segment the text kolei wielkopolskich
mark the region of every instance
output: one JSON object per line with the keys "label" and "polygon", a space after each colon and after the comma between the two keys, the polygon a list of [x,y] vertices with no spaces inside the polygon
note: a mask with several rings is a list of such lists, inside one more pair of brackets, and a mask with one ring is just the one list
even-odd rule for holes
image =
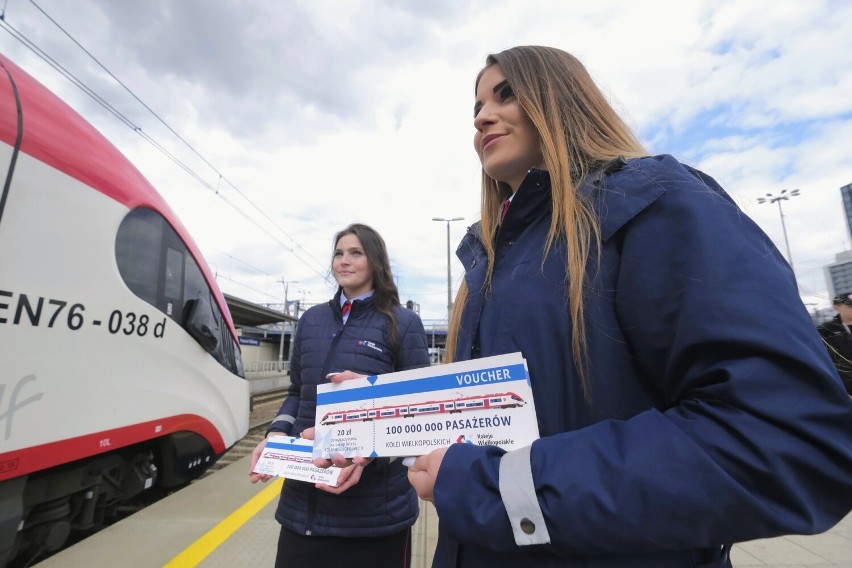
{"label": "text kolei wielkopolskich", "polygon": [[539,437],[527,366],[519,352],[475,360],[362,378],[335,385],[319,385],[317,398],[315,457],[327,457],[337,452],[350,456],[409,456],[427,453],[436,447],[457,443],[500,446],[509,449],[526,445]]}

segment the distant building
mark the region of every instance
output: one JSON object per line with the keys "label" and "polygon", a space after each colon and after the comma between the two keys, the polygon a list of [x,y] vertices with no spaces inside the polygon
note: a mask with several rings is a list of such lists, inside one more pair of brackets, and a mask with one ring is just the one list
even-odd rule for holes
{"label": "distant building", "polygon": [[[829,302],[837,293],[852,292],[852,251],[849,250],[835,254],[835,262],[829,265],[824,268],[825,278],[829,295]],[[850,236],[852,238],[852,182],[840,188],[846,221]]]}
{"label": "distant building", "polygon": [[836,313],[832,306],[831,308],[822,308],[820,309],[814,308],[811,314],[811,318],[814,324],[818,325],[833,319]]}
{"label": "distant building", "polygon": [[852,182],[840,188],[844,209],[845,216],[847,221],[847,227],[852,237]]}
{"label": "distant building", "polygon": [[844,251],[835,255],[835,262],[825,267],[825,276],[830,300],[839,293],[848,292],[852,292],[852,251]]}

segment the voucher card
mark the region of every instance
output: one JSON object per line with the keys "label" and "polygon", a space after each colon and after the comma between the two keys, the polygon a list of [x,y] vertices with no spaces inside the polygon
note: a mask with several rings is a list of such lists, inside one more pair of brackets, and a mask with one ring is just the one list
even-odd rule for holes
{"label": "voucher card", "polygon": [[312,464],[313,441],[281,435],[273,435],[268,438],[263,452],[254,469],[255,473],[282,477],[314,483],[321,483],[333,486],[338,486],[338,479],[341,469],[336,467],[330,467],[326,469],[318,468]]}
{"label": "voucher card", "polygon": [[510,450],[528,445],[539,437],[536,415],[526,363],[520,352],[461,362],[353,379],[337,384],[326,384],[317,386],[317,405],[315,425],[314,457],[330,458],[333,453],[340,453],[347,457],[402,457],[424,455],[435,449],[457,443],[498,446]]}

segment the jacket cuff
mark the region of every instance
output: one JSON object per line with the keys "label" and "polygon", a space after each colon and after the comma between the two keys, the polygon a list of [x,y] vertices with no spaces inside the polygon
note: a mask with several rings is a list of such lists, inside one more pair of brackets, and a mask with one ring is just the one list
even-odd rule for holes
{"label": "jacket cuff", "polygon": [[289,435],[293,425],[285,422],[277,422],[270,424],[266,431],[265,437],[272,433],[278,433],[286,435]]}
{"label": "jacket cuff", "polygon": [[499,467],[499,489],[501,497],[510,521],[516,544],[522,546],[549,544],[550,538],[536,493],[530,464],[531,445],[503,454]]}

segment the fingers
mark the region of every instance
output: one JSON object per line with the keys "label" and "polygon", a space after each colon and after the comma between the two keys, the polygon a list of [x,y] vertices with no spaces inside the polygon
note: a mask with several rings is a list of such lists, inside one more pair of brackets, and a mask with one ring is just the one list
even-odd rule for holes
{"label": "fingers", "polygon": [[314,440],[315,438],[315,427],[309,427],[302,431],[300,435],[301,438],[309,440]]}
{"label": "fingers", "polygon": [[426,471],[428,466],[428,453],[427,455],[416,457],[410,457],[404,458],[403,463],[405,465],[411,470],[418,471]]}
{"label": "fingers", "polygon": [[313,461],[313,465],[319,468],[325,469],[332,466],[342,468],[346,468],[353,465],[357,465],[363,468],[370,464],[375,458],[360,457],[348,458],[345,458],[342,454],[334,453],[331,459],[321,458],[315,458]]}
{"label": "fingers", "polygon": [[419,496],[422,500],[434,502],[434,487],[444,456],[449,448],[439,448],[430,453],[416,458],[409,468],[408,473],[408,480]]}
{"label": "fingers", "polygon": [[425,501],[434,502],[434,480],[426,470],[421,470],[409,469],[408,474],[408,478],[409,482],[415,490],[419,498]]}
{"label": "fingers", "polygon": [[334,487],[324,484],[316,484],[316,488],[333,494],[340,494],[358,483],[363,472],[363,466],[355,464],[343,469],[338,478],[338,485]]}
{"label": "fingers", "polygon": [[312,461],[315,466],[323,469],[334,466],[334,467],[345,468],[354,464],[354,459],[358,459],[360,458],[349,459],[345,458],[341,453],[334,453],[330,459],[324,458],[316,458]]}
{"label": "fingers", "polygon": [[349,370],[344,370],[346,371],[331,373],[326,376],[332,383],[338,383],[357,378],[361,378],[369,375],[359,374]]}
{"label": "fingers", "polygon": [[314,467],[315,466],[322,469],[326,469],[334,465],[331,460],[323,458],[317,458],[313,460]]}
{"label": "fingers", "polygon": [[248,474],[250,478],[251,483],[255,483],[258,481],[266,482],[271,476],[254,473],[254,470],[266,445],[266,441],[264,438],[256,447],[252,452]]}
{"label": "fingers", "polygon": [[406,457],[402,459],[402,464],[407,468],[412,468],[416,462],[417,457]]}
{"label": "fingers", "polygon": [[250,481],[253,485],[259,481],[265,483],[270,480],[273,476],[263,474],[251,473],[249,475]]}
{"label": "fingers", "polygon": [[252,451],[252,461],[251,465],[252,469],[256,464],[257,461],[261,455],[264,448],[266,444],[266,439],[260,441],[256,447]]}
{"label": "fingers", "polygon": [[359,457],[347,458],[339,453],[334,453],[331,458],[332,465],[341,468],[345,468],[355,464],[365,466],[371,462],[372,458]]}

